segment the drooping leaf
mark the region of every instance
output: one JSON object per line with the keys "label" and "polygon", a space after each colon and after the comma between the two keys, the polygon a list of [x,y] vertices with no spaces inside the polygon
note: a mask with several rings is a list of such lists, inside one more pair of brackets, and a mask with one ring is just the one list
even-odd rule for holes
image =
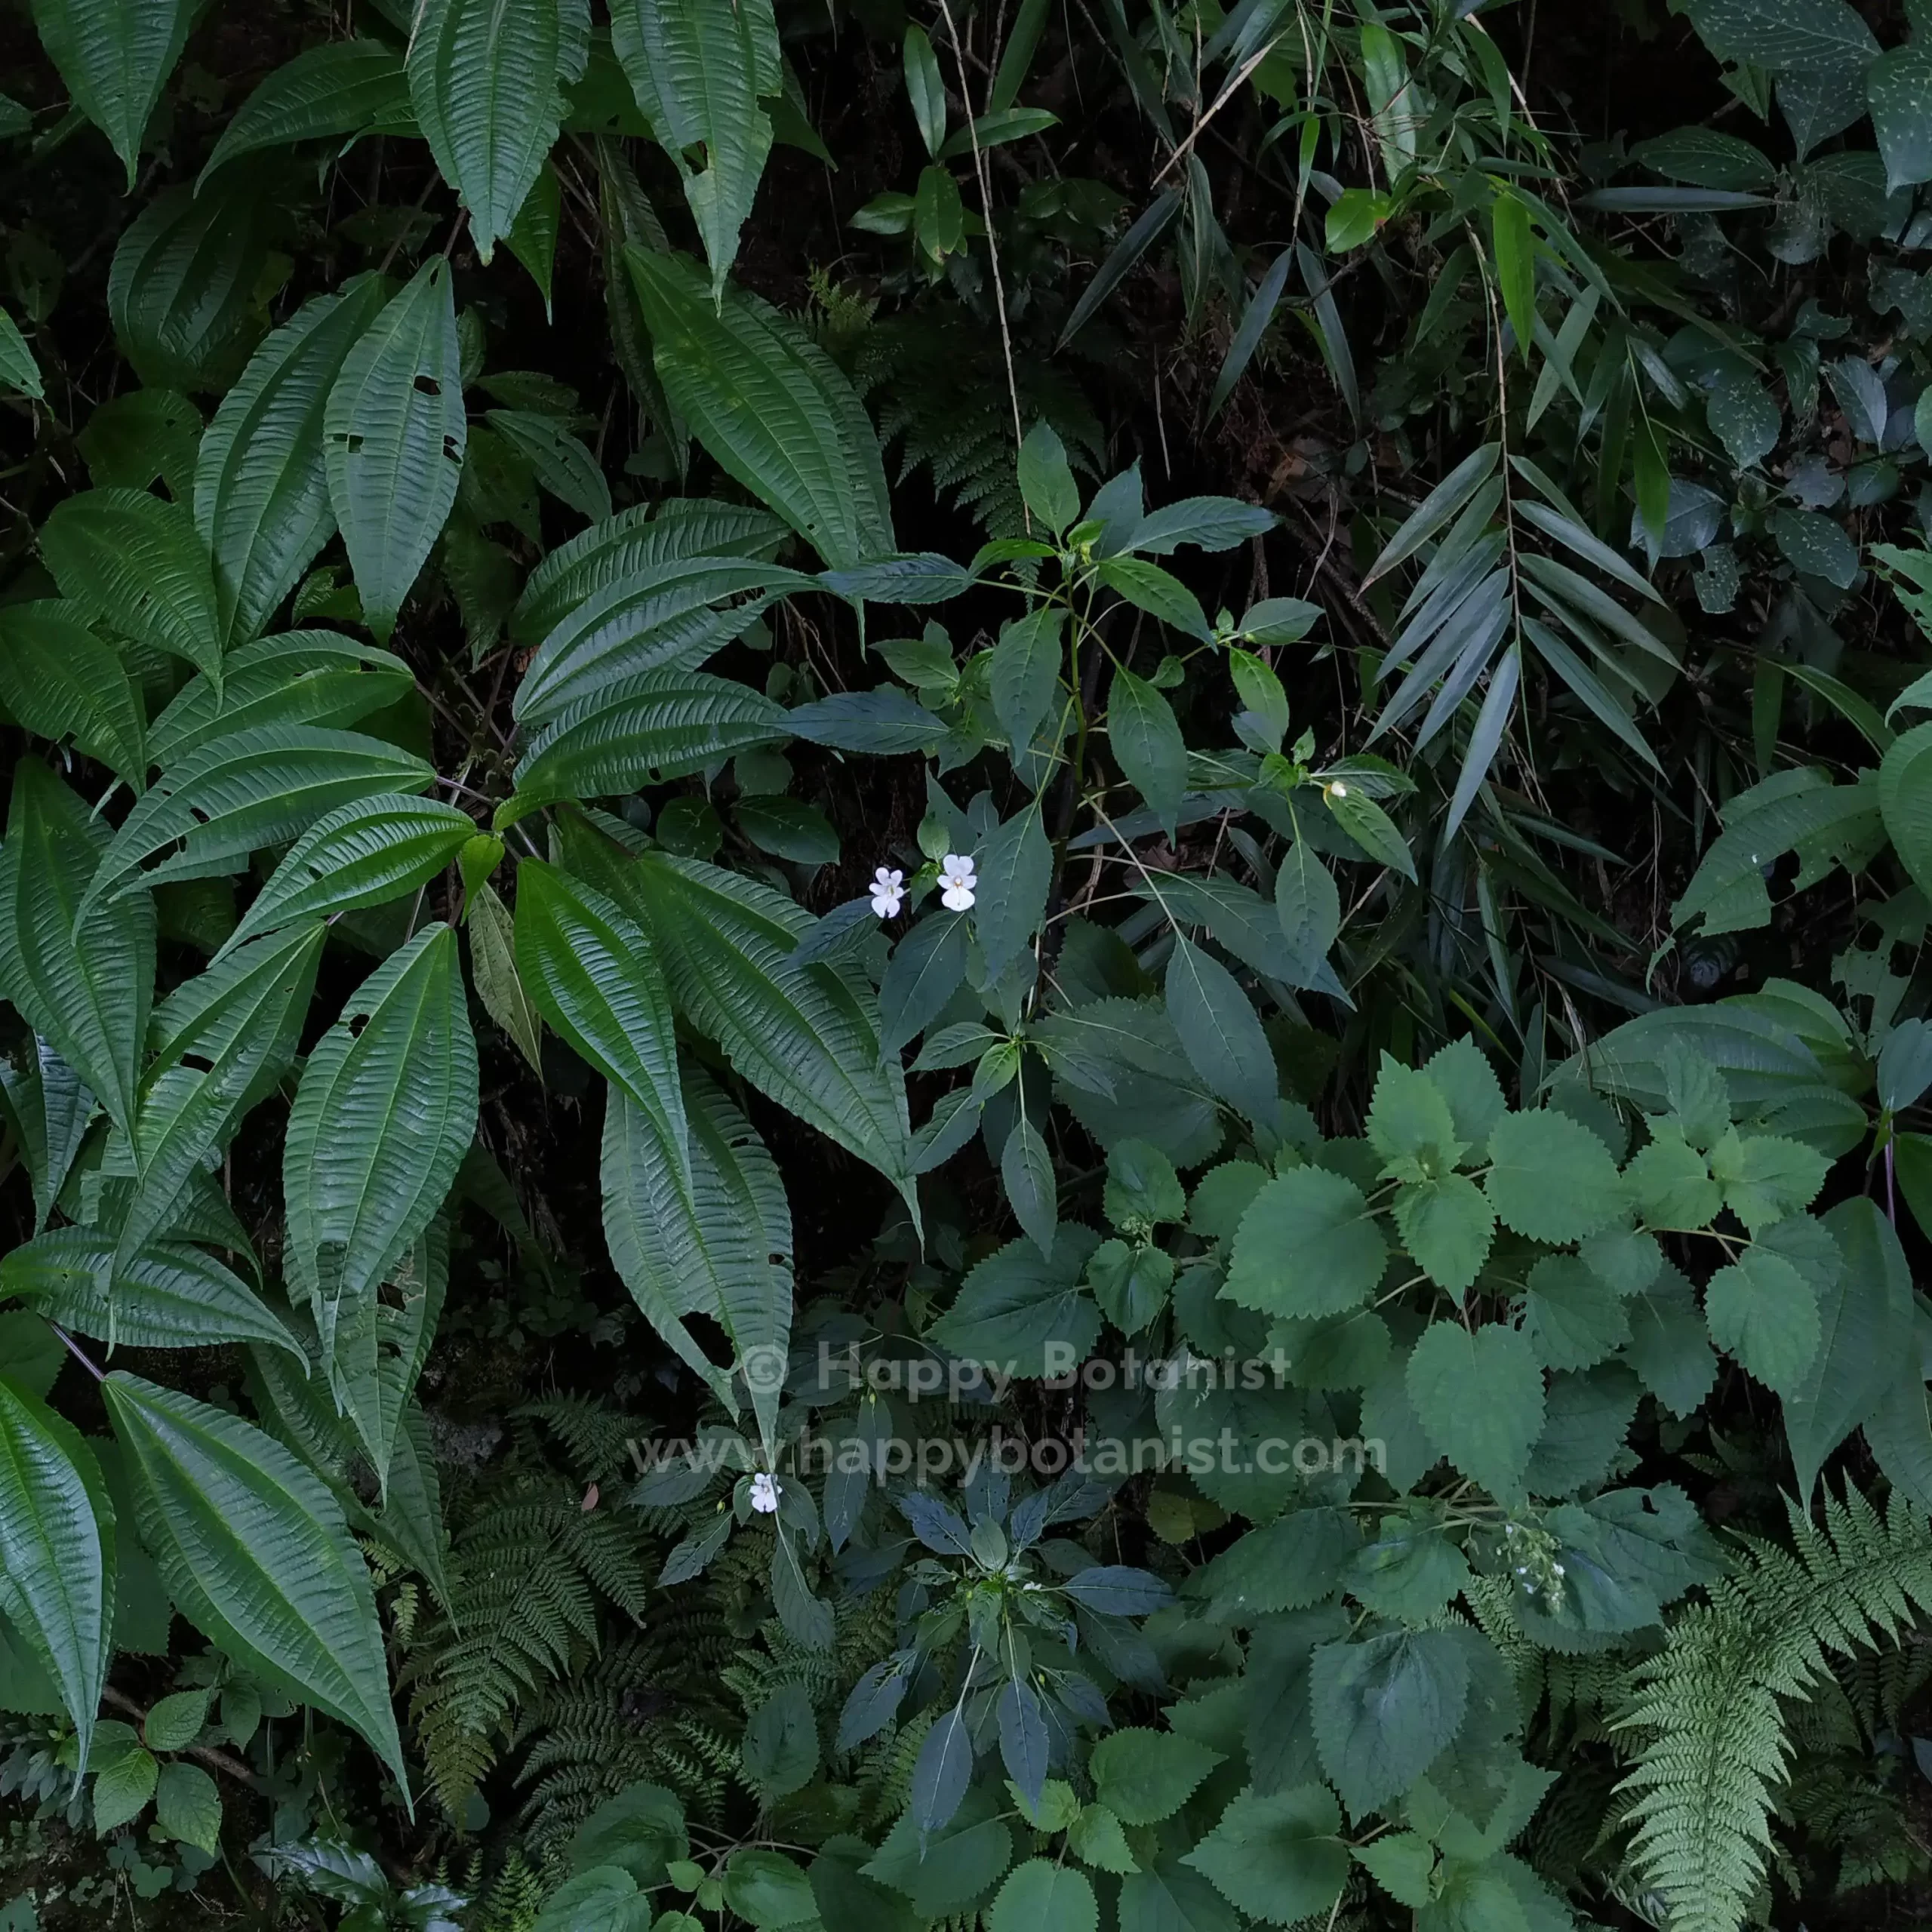
{"label": "drooping leaf", "polygon": [[1278,1106],[1279,1088],[1272,1054],[1252,1003],[1228,968],[1183,935],[1176,934],[1165,980],[1167,1009],[1189,1060],[1211,1089],[1256,1119],[1267,1120]]}
{"label": "drooping leaf", "polygon": [[323,424],[329,499],[345,542],[367,623],[383,643],[454,502],[467,439],[451,266],[445,257],[430,260],[371,323],[352,347],[328,394]]}
{"label": "drooping leaf", "polygon": [[1124,667],[1116,672],[1109,694],[1108,737],[1121,770],[1161,824],[1172,836],[1186,787],[1187,751],[1177,722],[1164,695]]}
{"label": "drooping leaf", "polygon": [[105,133],[125,168],[128,189],[135,187],[140,144],[151,116],[182,50],[197,12],[192,0],[34,0],[33,14],[43,45],[67,88],[76,107]]}
{"label": "drooping leaf", "polygon": [[45,599],[0,606],[0,701],[19,724],[35,734],[56,742],[70,736],[77,749],[106,764],[137,792],[145,784],[147,763],[142,706],[120,658],[82,622],[76,608],[62,599]]}
{"label": "drooping leaf", "polygon": [[366,1738],[406,1791],[408,1780],[389,1696],[385,1654],[368,1572],[328,1490],[281,1444],[238,1417],[118,1371],[108,1376],[101,1390],[128,1462],[140,1537],[159,1561],[171,1596],[192,1621],[246,1667],[341,1719]]}
{"label": "drooping leaf", "polygon": [[0,386],[37,400],[44,395],[44,384],[31,349],[11,315],[0,308]]}
{"label": "drooping leaf", "polygon": [[202,181],[231,162],[266,148],[374,133],[409,134],[417,131],[403,60],[379,40],[358,38],[330,42],[306,49],[272,70],[229,119],[202,173]]}

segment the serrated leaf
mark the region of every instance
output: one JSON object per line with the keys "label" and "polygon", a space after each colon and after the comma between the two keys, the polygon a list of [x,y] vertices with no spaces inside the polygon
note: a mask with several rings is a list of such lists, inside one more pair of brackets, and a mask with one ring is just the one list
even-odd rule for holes
{"label": "serrated leaf", "polygon": [[1231,1801],[1215,1829],[1180,1861],[1203,1874],[1241,1913],[1269,1924],[1286,1925],[1330,1913],[1349,1877],[1349,1850],[1340,1836],[1342,1816],[1333,1796],[1319,1783],[1309,1783],[1264,1796],[1248,1788]]}
{"label": "serrated leaf", "polygon": [[1044,915],[1053,867],[1052,850],[1044,828],[1042,809],[1037,801],[995,829],[977,854],[973,927],[983,952],[988,982],[996,981],[1029,943]]}
{"label": "serrated leaf", "polygon": [[212,560],[223,648],[231,651],[257,637],[333,532],[322,431],[328,395],[353,346],[383,305],[386,290],[378,277],[354,281],[343,293],[314,297],[257,349],[203,435],[196,463],[194,521]]}
{"label": "serrated leaf", "polygon": [[201,181],[235,159],[269,148],[312,140],[340,140],[366,133],[413,134],[417,131],[403,60],[392,48],[374,39],[350,38],[308,48],[270,72],[229,119],[202,171]]}
{"label": "serrated leaf", "polygon": [[77,749],[106,764],[137,792],[144,786],[148,765],[143,706],[119,657],[81,622],[78,608],[62,598],[17,602],[0,608],[0,700],[19,725],[53,742],[71,737]]}
{"label": "serrated leaf", "polygon": [[112,1833],[137,1817],[154,1794],[159,1767],[153,1755],[137,1745],[100,1768],[94,1781],[92,1793],[94,1820],[97,1834]]}
{"label": "serrated leaf", "polygon": [[42,42],[78,109],[103,131],[125,165],[128,190],[135,188],[140,143],[165,84],[179,58],[197,11],[192,0],[34,0],[33,13]]}
{"label": "serrated leaf", "polygon": [[1058,688],[1064,612],[1057,606],[1044,605],[1005,626],[992,655],[989,685],[995,712],[1016,758],[1029,747]]}
{"label": "serrated leaf", "polygon": [[350,351],[329,392],[322,422],[329,500],[345,543],[367,623],[380,642],[387,642],[403,601],[414,583],[456,498],[467,436],[451,265],[438,256],[431,260],[371,323]]}
{"label": "serrated leaf", "polygon": [[471,231],[481,260],[488,264],[497,241],[509,234],[557,137],[564,106],[561,83],[580,77],[587,57],[590,23],[587,0],[426,0],[414,11],[405,70],[416,119],[445,180],[457,190],[469,212]]}
{"label": "serrated leaf", "polygon": [[968,922],[964,916],[941,912],[924,918],[900,940],[887,963],[879,988],[882,1051],[895,1056],[942,1012],[964,980],[971,946]]}
{"label": "serrated leaf", "polygon": [[1604,1143],[1586,1127],[1554,1108],[1506,1115],[1492,1131],[1489,1143],[1491,1167],[1483,1186],[1500,1220],[1519,1235],[1555,1244],[1574,1241],[1605,1227],[1617,1217],[1626,1195],[1623,1183]]}
{"label": "serrated leaf", "polygon": [[439,924],[417,935],[369,977],[309,1057],[290,1113],[282,1164],[288,1227],[283,1263],[291,1292],[309,1303],[337,1393],[373,1451],[380,1432],[364,1387],[373,1377],[379,1351],[377,1294],[442,1205],[475,1131],[478,1075],[453,928]]}
{"label": "serrated leaf", "polygon": [[1131,1728],[1112,1732],[1095,1745],[1089,1764],[1097,1798],[1124,1824],[1140,1826],[1157,1823],[1177,1813],[1223,1758],[1223,1755],[1194,1739],[1171,1731]]}
{"label": "serrated leaf", "polygon": [[[720,301],[772,143],[773,125],[761,102],[781,92],[783,83],[777,26],[770,0],[620,0],[612,15],[612,45],[657,140],[678,169],[711,267],[712,299]],[[705,165],[694,171],[688,158],[692,150],[702,150]]]}
{"label": "serrated leaf", "polygon": [[1494,1496],[1506,1500],[1520,1495],[1522,1475],[1544,1423],[1543,1377],[1529,1338],[1520,1331],[1491,1323],[1469,1331],[1456,1322],[1443,1321],[1427,1327],[1412,1351],[1406,1371],[1406,1389],[1424,1432],[1437,1450]]}
{"label": "serrated leaf", "polygon": [[385,1655],[367,1570],[327,1487],[280,1444],[237,1417],[117,1371],[102,1383],[102,1393],[127,1460],[140,1537],[158,1561],[171,1596],[186,1616],[240,1663],[337,1717],[364,1736],[407,1791],[407,1775],[389,1696]]}
{"label": "serrated leaf", "polygon": [[1057,1189],[1052,1156],[1038,1128],[1023,1115],[1010,1131],[1000,1159],[1002,1183],[1014,1214],[1043,1257],[1051,1258],[1057,1220]]}
{"label": "serrated leaf", "polygon": [[1081,1359],[1100,1332],[1100,1311],[1079,1287],[1082,1271],[1097,1243],[1091,1230],[1064,1223],[1056,1235],[1053,1256],[1045,1259],[1030,1239],[1011,1241],[976,1265],[966,1275],[949,1309],[928,1331],[929,1339],[964,1359],[1001,1364],[1017,1375],[1043,1377],[1056,1354],[1071,1348],[1072,1361]]}
{"label": "serrated leaf", "polygon": [[757,297],[729,287],[718,309],[696,266],[681,257],[646,254],[629,248],[624,257],[651,333],[656,371],[671,402],[727,472],[786,519],[833,568],[848,568],[897,548],[876,435],[844,374],[796,325]]}
{"label": "serrated leaf", "polygon": [[1109,692],[1107,718],[1108,738],[1123,773],[1171,838],[1174,834],[1186,785],[1186,749],[1177,719],[1164,696],[1124,666],[1116,671]]}
{"label": "serrated leaf", "polygon": [[987,1918],[989,1932],[1096,1932],[1100,1912],[1091,1881],[1083,1873],[1044,1857],[1030,1860],[1018,1866],[1006,1879],[995,1898]]}
{"label": "serrated leaf", "polygon": [[1454,1738],[1464,1720],[1472,1670],[1463,1630],[1395,1631],[1361,1642],[1324,1644],[1313,1652],[1310,1674],[1310,1700],[1315,1731],[1324,1767],[1352,1814],[1358,1818],[1406,1792]]}
{"label": "serrated leaf", "polygon": [[103,830],[77,798],[37,760],[28,757],[16,766],[6,839],[0,848],[0,989],[17,1011],[81,1077],[125,1134],[133,1137],[137,1067],[155,975],[155,922],[152,899],[135,892],[106,905],[85,906],[85,895],[98,870]]}
{"label": "serrated leaf", "polygon": [[1463,1294],[1473,1283],[1487,1257],[1494,1232],[1494,1217],[1488,1201],[1469,1176],[1446,1174],[1419,1181],[1405,1182],[1398,1189],[1391,1207],[1393,1217],[1408,1253],[1438,1286],[1457,1296]]}
{"label": "serrated leaf", "polygon": [[26,1391],[0,1377],[0,1605],[11,1627],[52,1679],[75,1729],[78,1769],[85,1770],[111,1653],[115,1571],[115,1526],[113,1511],[93,1454],[71,1427]]}
{"label": "serrated leaf", "polygon": [[78,613],[197,667],[220,688],[223,644],[208,561],[187,510],[144,491],[111,488],[84,492],[60,503],[41,529],[38,543],[47,566]]}
{"label": "serrated leaf", "polygon": [[161,1766],[155,1796],[156,1823],[172,1839],[192,1846],[211,1858],[218,1855],[223,1809],[220,1793],[211,1774],[198,1764],[177,1761]]}
{"label": "serrated leaf", "polygon": [[1029,1684],[1016,1678],[1010,1679],[1000,1691],[996,1712],[1002,1763],[1025,1804],[1038,1805],[1043,1790],[1048,1763],[1048,1733],[1038,1695]]}
{"label": "serrated leaf", "polygon": [[1706,1289],[1706,1313],[1712,1339],[1758,1380],[1779,1394],[1796,1392],[1818,1355],[1823,1334],[1817,1292],[1792,1263],[1766,1247],[1746,1248],[1733,1263],[1715,1273]]}
{"label": "serrated leaf", "polygon": [[1236,1229],[1224,1295],[1229,1300],[1275,1315],[1308,1318],[1346,1312],[1361,1305],[1381,1278],[1387,1256],[1387,1243],[1369,1212],[1366,1198],[1353,1181],[1330,1170],[1309,1166],[1294,1168],[1268,1182],[1257,1192]]}
{"label": "serrated leaf", "polygon": [[1284,975],[1291,986],[1324,989],[1336,979],[1327,956],[1339,934],[1341,922],[1340,898],[1332,875],[1308,841],[1297,838],[1282,857],[1276,874],[1275,900],[1278,920],[1287,946],[1287,969]]}

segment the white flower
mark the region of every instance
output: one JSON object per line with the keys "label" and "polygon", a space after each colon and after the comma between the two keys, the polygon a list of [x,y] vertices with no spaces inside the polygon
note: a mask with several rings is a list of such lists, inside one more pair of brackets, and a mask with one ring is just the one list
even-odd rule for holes
{"label": "white flower", "polygon": [[881,867],[876,869],[870,889],[872,911],[883,921],[899,916],[904,897],[903,872]]}
{"label": "white flower", "polygon": [[943,860],[939,876],[943,905],[949,910],[961,912],[971,909],[975,903],[976,884],[974,862],[971,857],[949,854]]}
{"label": "white flower", "polygon": [[780,1507],[778,1485],[771,1475],[760,1471],[752,1477],[750,1500],[753,1509],[760,1513],[775,1513]]}

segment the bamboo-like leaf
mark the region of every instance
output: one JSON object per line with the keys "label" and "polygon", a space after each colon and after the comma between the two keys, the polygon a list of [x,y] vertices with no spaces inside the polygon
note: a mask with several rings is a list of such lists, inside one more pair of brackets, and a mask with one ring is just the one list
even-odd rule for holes
{"label": "bamboo-like leaf", "polygon": [[517,795],[498,814],[499,827],[538,806],[561,798],[611,796],[629,792],[649,783],[696,771],[756,746],[780,742],[789,735],[785,710],[751,686],[703,673],[674,669],[648,672],[617,681],[565,709],[538,738],[517,766]]}
{"label": "bamboo-like leaf", "polygon": [[209,562],[186,509],[143,491],[109,488],[85,492],[63,500],[40,530],[42,557],[67,599],[91,622],[100,622],[162,652],[186,660],[220,687],[223,642]]}
{"label": "bamboo-like leaf", "polygon": [[656,371],[668,397],[724,469],[791,523],[830,567],[843,569],[897,549],[876,434],[845,377],[798,325],[756,297],[731,288],[715,310],[705,278],[688,259],[629,248],[624,255],[652,337]]}
{"label": "bamboo-like leaf", "polygon": [[134,1137],[137,1177],[134,1195],[118,1230],[113,1264],[117,1274],[171,1221],[177,1204],[210,1155],[227,1142],[245,1113],[267,1095],[292,1062],[312,993],[326,931],[319,919],[305,927],[233,950],[180,988],[155,1010],[149,1031],[156,1058],[143,1081]]}
{"label": "bamboo-like leaf", "polygon": [[195,474],[194,520],[211,557],[224,646],[230,650],[255,638],[334,531],[323,451],[322,423],[329,394],[350,350],[383,304],[386,291],[380,278],[370,275],[351,283],[342,293],[315,297],[263,342],[221,405],[202,441]]}
{"label": "bamboo-like leaf", "polygon": [[451,267],[445,257],[429,260],[352,346],[328,395],[323,423],[329,500],[345,543],[368,627],[384,643],[456,498],[467,438]]}
{"label": "bamboo-like leaf", "polygon": [[1469,455],[1435,486],[1395,533],[1364,580],[1365,583],[1386,574],[1414,553],[1451,520],[1496,469],[1502,450],[1499,444],[1485,444]]}
{"label": "bamboo-like leaf", "polygon": [[6,839],[0,848],[0,989],[37,1034],[50,1041],[95,1094],[124,1134],[133,1134],[137,1071],[153,985],[155,943],[153,902],[146,892],[134,892],[110,903],[85,906],[85,896],[100,861],[105,831],[72,792],[35,758],[23,758],[16,768]]}
{"label": "bamboo-like leaf", "polygon": [[329,1491],[280,1443],[234,1415],[118,1371],[106,1377],[101,1390],[126,1459],[138,1531],[160,1565],[170,1595],[187,1617],[239,1663],[343,1721],[362,1735],[407,1791],[407,1774],[389,1697],[384,1651],[368,1571]]}
{"label": "bamboo-like leaf", "polygon": [[85,626],[75,608],[63,600],[47,599],[0,606],[0,699],[19,724],[54,742],[71,736],[77,749],[109,765],[137,792],[145,784],[147,764],[142,706],[119,657]]}
{"label": "bamboo-like leaf", "polygon": [[353,38],[309,48],[271,72],[229,119],[202,172],[201,181],[240,157],[269,148],[376,132],[410,135],[417,132],[402,59],[378,40]]}
{"label": "bamboo-like leaf", "polygon": [[588,54],[590,24],[588,0],[423,0],[415,8],[405,69],[415,117],[442,174],[470,211],[470,230],[481,260],[490,263],[497,241],[508,235],[557,137],[565,107],[561,85],[582,76]]}
{"label": "bamboo-like leaf", "polygon": [[75,1728],[78,1770],[85,1770],[111,1652],[115,1571],[115,1518],[98,1464],[77,1432],[26,1390],[0,1377],[0,1610],[54,1681]]}
{"label": "bamboo-like leaf", "polygon": [[79,110],[103,131],[125,167],[127,189],[135,187],[140,141],[198,11],[193,0],[33,0],[33,12],[42,44]]}
{"label": "bamboo-like leaf", "polygon": [[0,1293],[18,1296],[38,1312],[72,1331],[124,1346],[149,1349],[201,1348],[247,1343],[273,1347],[293,1355],[306,1370],[308,1356],[281,1317],[238,1277],[201,1250],[182,1241],[155,1241],[116,1265],[113,1237],[91,1227],[66,1226],[40,1235],[0,1258]]}
{"label": "bamboo-like leaf", "polygon": [[[442,1204],[475,1131],[478,1072],[453,928],[439,924],[417,935],[370,976],[309,1056],[290,1115],[282,1164],[288,1227],[283,1266],[292,1291],[309,1304],[340,1400],[357,1371],[371,1368],[377,1348],[376,1296]],[[351,1414],[368,1440],[375,1420],[358,1406]],[[346,1359],[351,1348],[361,1352],[360,1364]]]}
{"label": "bamboo-like leaf", "polygon": [[664,1340],[736,1411],[726,1375],[707,1358],[684,1323],[694,1313],[710,1316],[731,1336],[740,1364],[753,1349],[775,1352],[755,1358],[748,1381],[755,1411],[768,1429],[776,1414],[778,1392],[766,1371],[773,1361],[783,1365],[792,1319],[792,1224],[783,1184],[770,1154],[752,1126],[703,1071],[687,1065],[682,1075],[688,1132],[689,1183],[680,1175],[678,1154],[648,1114],[615,1086],[608,1096],[602,1151],[603,1222],[612,1260],[639,1306]]}
{"label": "bamboo-like leaf", "polygon": [[[380,739],[310,725],[266,725],[211,739],[174,771],[164,772],[115,833],[89,892],[93,899],[169,878],[216,876],[240,870],[250,852],[292,840],[329,812],[352,801],[382,794],[418,792],[429,787],[434,774],[421,760]],[[162,863],[143,873],[143,863],[165,853]]]}
{"label": "bamboo-like leaf", "polygon": [[688,1138],[669,994],[651,942],[631,918],[602,893],[540,861],[529,860],[518,869],[515,955],[521,983],[559,1034],[628,1095],[669,1149],[681,1175],[685,1167]]}
{"label": "bamboo-like leaf", "polygon": [[[617,0],[612,13],[612,45],[657,140],[678,168],[711,266],[712,301],[718,305],[772,144],[773,126],[760,101],[782,92],[783,77],[777,26],[771,0]],[[702,149],[706,165],[694,171],[687,156]]]}

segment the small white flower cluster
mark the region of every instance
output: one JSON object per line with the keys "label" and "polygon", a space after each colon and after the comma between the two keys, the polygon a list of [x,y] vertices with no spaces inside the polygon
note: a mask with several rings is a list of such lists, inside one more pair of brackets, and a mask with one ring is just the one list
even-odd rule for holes
{"label": "small white flower cluster", "polygon": [[[974,861],[970,856],[948,854],[943,860],[938,877],[943,906],[955,913],[970,910],[975,904],[977,882]],[[906,895],[904,875],[902,870],[881,866],[876,869],[869,889],[871,910],[881,921],[895,919],[902,911]]]}
{"label": "small white flower cluster", "polygon": [[780,1508],[779,1486],[773,1475],[760,1471],[752,1475],[750,1488],[750,1500],[752,1509],[758,1513],[775,1513]]}

